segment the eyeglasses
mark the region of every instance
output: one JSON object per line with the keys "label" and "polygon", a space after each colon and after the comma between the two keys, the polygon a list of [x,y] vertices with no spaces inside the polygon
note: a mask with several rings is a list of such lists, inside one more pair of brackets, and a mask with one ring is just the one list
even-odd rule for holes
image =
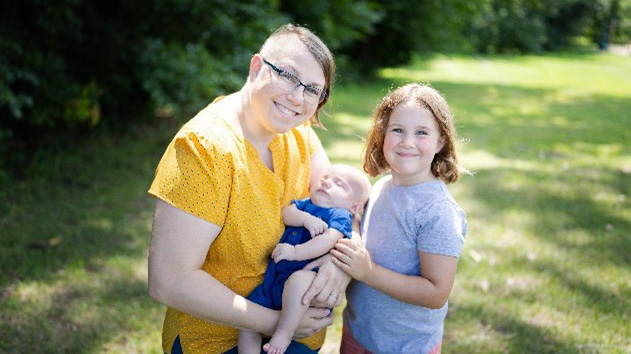
{"label": "eyeglasses", "polygon": [[300,86],[304,87],[303,94],[305,100],[311,103],[321,103],[327,96],[326,92],[320,87],[304,84],[293,74],[277,67],[263,58],[263,62],[268,65],[275,72],[278,79],[276,82],[277,86],[286,91],[292,91],[299,88]]}

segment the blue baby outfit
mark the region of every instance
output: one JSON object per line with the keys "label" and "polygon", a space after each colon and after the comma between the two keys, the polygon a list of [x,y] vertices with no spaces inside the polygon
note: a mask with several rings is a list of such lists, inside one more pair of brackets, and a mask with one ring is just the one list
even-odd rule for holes
{"label": "blue baby outfit", "polygon": [[[302,261],[293,261],[283,260],[277,263],[270,259],[266,271],[263,282],[253,290],[248,299],[256,303],[271,309],[278,310],[282,308],[282,297],[284,285],[289,276],[296,271],[301,269],[316,258]],[[351,238],[352,230],[352,214],[347,210],[339,208],[327,208],[318,206],[312,203],[310,198],[293,201],[297,208],[321,219],[327,223],[329,228],[333,228],[339,231],[347,238]],[[294,245],[305,243],[311,239],[310,231],[303,227],[287,227],[279,242]]]}

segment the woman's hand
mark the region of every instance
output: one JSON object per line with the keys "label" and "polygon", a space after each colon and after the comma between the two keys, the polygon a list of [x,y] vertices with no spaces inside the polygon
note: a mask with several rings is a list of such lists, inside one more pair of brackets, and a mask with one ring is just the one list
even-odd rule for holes
{"label": "woman's hand", "polygon": [[318,332],[333,323],[333,315],[332,311],[327,308],[310,307],[307,310],[299,326],[294,333],[294,338],[297,339],[304,338],[312,335]]}
{"label": "woman's hand", "polygon": [[332,260],[334,264],[353,278],[363,282],[369,277],[375,266],[368,251],[363,244],[347,239],[340,239],[336,244],[334,249],[330,251],[334,258]]}
{"label": "woman's hand", "polygon": [[319,266],[318,272],[311,285],[303,297],[302,303],[317,307],[326,307],[330,308],[339,306],[342,302],[344,292],[351,279],[349,275],[333,264],[331,255],[327,254],[306,265],[303,269],[312,269]]}

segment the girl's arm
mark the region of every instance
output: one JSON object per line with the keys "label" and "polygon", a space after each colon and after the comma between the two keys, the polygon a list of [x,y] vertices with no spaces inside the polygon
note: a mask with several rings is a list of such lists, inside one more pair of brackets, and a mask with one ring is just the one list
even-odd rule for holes
{"label": "girl's arm", "polygon": [[[156,203],[149,259],[149,293],[152,298],[166,305],[204,320],[270,335],[274,332],[279,318],[279,312],[253,303],[232,291],[201,268],[209,248],[221,230],[219,226],[208,222],[174,207],[159,199]],[[312,309],[308,314],[310,318],[304,319],[299,330],[298,336],[307,336],[316,332],[332,322],[326,310]]]}
{"label": "girl's arm", "polygon": [[446,302],[453,286],[458,260],[454,257],[419,252],[421,276],[406,275],[385,268],[374,263],[363,244],[342,238],[331,252],[335,264],[354,278],[400,301],[420,306],[437,309],[442,307]]}

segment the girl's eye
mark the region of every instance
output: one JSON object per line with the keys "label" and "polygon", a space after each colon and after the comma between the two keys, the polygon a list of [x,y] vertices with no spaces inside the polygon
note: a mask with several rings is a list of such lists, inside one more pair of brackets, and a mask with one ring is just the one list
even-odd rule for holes
{"label": "girl's eye", "polygon": [[418,134],[416,135],[427,135],[428,133],[426,131],[422,130],[418,130],[416,133]]}
{"label": "girl's eye", "polygon": [[397,133],[402,133],[403,131],[402,129],[398,128],[394,128],[390,131]]}

